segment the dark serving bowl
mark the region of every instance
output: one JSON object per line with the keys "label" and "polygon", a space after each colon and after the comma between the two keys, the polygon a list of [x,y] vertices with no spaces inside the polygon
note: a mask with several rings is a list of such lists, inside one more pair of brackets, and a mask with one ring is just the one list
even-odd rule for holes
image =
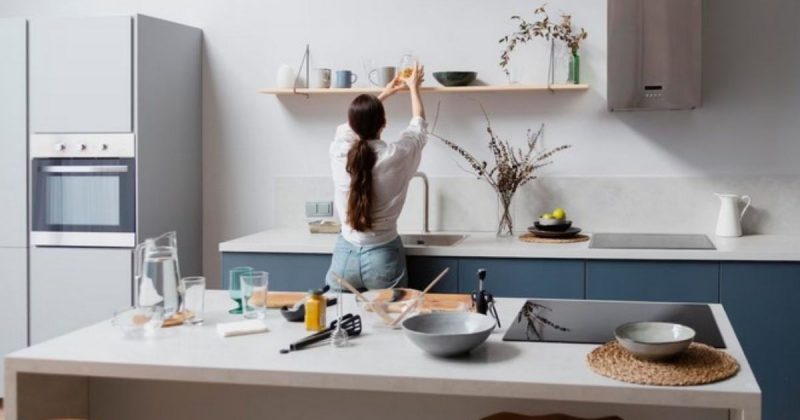
{"label": "dark serving bowl", "polygon": [[534,226],[541,231],[558,232],[563,232],[568,230],[572,226],[572,221],[567,220],[562,223],[558,224],[545,225],[540,223],[539,221],[534,222]]}
{"label": "dark serving bowl", "polygon": [[442,72],[434,72],[433,75],[436,80],[445,87],[466,86],[474,82],[477,76],[477,72],[465,71],[444,71]]}

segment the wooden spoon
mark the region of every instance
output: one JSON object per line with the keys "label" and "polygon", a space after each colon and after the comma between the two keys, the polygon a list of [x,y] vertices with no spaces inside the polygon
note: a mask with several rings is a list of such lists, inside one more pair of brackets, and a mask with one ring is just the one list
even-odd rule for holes
{"label": "wooden spoon", "polygon": [[[423,291],[416,298],[418,302],[423,299],[425,294],[429,291],[449,272],[449,267],[446,267],[433,281],[429,283]],[[394,328],[416,305],[416,304],[409,304],[391,324]]]}

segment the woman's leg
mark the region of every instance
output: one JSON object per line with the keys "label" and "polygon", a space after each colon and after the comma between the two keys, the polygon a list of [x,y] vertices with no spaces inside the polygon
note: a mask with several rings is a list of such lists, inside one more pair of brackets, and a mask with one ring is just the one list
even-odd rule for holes
{"label": "woman's leg", "polygon": [[378,289],[398,287],[406,287],[408,283],[408,278],[406,266],[406,255],[399,235],[396,239],[388,243],[369,248],[362,251],[361,266],[364,285],[369,289]]}

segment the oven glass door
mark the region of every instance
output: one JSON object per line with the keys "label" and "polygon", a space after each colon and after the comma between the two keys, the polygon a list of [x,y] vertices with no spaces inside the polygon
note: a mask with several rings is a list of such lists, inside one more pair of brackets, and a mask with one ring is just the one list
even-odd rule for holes
{"label": "oven glass door", "polygon": [[37,158],[33,160],[32,223],[33,231],[40,232],[129,233],[135,232],[135,167],[133,158]]}

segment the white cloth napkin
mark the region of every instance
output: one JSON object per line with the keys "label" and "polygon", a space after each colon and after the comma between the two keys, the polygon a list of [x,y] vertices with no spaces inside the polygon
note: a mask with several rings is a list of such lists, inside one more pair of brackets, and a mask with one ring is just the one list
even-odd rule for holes
{"label": "white cloth napkin", "polygon": [[218,333],[221,337],[227,337],[263,333],[269,330],[263,321],[258,319],[248,320],[221,323],[217,324],[216,328]]}

